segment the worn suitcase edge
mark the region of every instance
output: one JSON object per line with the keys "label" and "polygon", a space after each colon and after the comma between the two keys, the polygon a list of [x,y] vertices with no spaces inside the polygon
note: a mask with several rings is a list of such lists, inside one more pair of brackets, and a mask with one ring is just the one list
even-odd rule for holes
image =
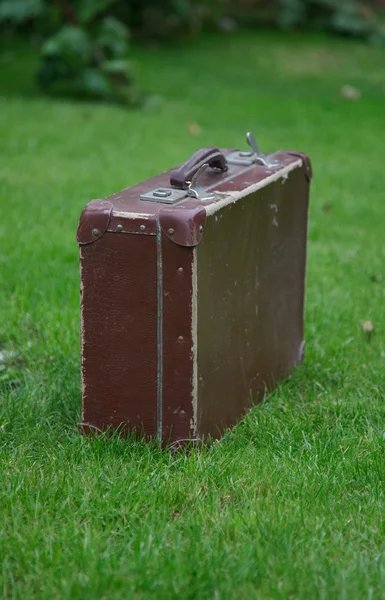
{"label": "worn suitcase edge", "polygon": [[[300,166],[304,167],[305,178],[310,182],[312,175],[311,162],[305,153],[291,152],[285,153],[299,158],[293,162],[278,170],[259,181],[237,192],[227,191],[218,191],[219,200],[207,204],[199,201],[191,202],[185,206],[160,208],[159,215],[162,231],[177,244],[185,246],[195,246],[201,241],[207,216],[213,214],[229,204],[233,203],[279,179],[287,179],[289,173]],[[108,198],[104,200],[92,200],[86,205],[81,214],[77,232],[76,240],[79,245],[93,243],[102,237],[106,231],[121,233],[147,235],[156,235],[156,217],[148,213],[141,213],[116,209]],[[218,186],[214,184],[206,190],[215,193]],[[244,176],[244,170],[231,178],[233,179]],[[249,166],[245,171],[250,170]]]}
{"label": "worn suitcase edge", "polygon": [[[219,211],[224,207],[237,201],[259,190],[280,179],[286,180],[290,172],[300,167],[304,167],[304,159],[300,158],[297,161],[293,162],[256,183],[252,184],[240,191],[234,192],[228,191],[221,200],[210,204],[205,207],[207,215],[211,215]],[[216,191],[214,190],[210,189],[210,191]],[[305,172],[307,173],[307,167]]]}

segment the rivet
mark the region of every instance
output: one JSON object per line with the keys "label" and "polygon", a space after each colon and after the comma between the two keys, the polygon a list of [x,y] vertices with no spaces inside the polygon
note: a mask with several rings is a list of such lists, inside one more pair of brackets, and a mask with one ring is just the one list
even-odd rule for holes
{"label": "rivet", "polygon": [[175,231],[174,230],[173,228],[169,228],[168,231],[169,235],[173,235]]}
{"label": "rivet", "polygon": [[143,225],[140,225],[140,229],[141,231],[145,231],[146,228],[145,225],[141,224]]}
{"label": "rivet", "polygon": [[95,238],[96,237],[100,236],[100,230],[96,228],[92,229],[92,234]]}
{"label": "rivet", "polygon": [[203,228],[202,224],[199,228],[199,232],[202,233],[203,232]]}
{"label": "rivet", "polygon": [[183,342],[184,340],[183,336],[178,336],[178,342]]}
{"label": "rivet", "polygon": [[179,273],[183,273],[183,268],[181,267],[179,267],[178,270]]}
{"label": "rivet", "polygon": [[122,224],[118,224],[116,227],[116,229],[119,233],[120,232],[123,230],[123,226]]}

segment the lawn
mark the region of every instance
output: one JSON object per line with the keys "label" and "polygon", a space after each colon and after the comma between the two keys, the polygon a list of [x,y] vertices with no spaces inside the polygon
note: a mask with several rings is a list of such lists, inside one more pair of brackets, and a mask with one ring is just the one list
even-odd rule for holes
{"label": "lawn", "polygon": [[[110,106],[52,100],[41,97],[32,84],[37,50],[21,45],[1,50],[0,87],[0,282],[0,394],[0,527],[1,597],[48,600],[173,598],[226,600],[235,598],[278,599],[376,599],[385,597],[385,285],[384,203],[385,59],[383,51],[357,42],[318,36],[248,32],[201,39],[191,46],[135,50],[133,60],[141,87],[154,95],[143,111]],[[186,455],[131,441],[81,438],[75,427],[80,418],[78,249],[74,237],[80,212],[89,199],[104,197],[182,161],[201,145],[243,146],[246,131],[252,130],[264,152],[283,148],[303,150],[311,156],[314,169],[309,237],[306,315],[306,359],[300,370],[219,442]],[[343,85],[358,87],[362,97],[354,101],[339,95]],[[373,333],[363,331],[362,321],[372,321]]]}

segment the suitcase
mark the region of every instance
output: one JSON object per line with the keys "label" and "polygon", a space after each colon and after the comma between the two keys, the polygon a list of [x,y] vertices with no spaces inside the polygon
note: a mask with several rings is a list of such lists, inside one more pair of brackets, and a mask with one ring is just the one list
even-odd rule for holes
{"label": "suitcase", "polygon": [[117,193],[103,200],[92,200],[82,211],[76,239],[80,247],[82,386],[82,430],[87,433],[116,429],[149,438],[155,437],[164,444],[218,438],[283,378],[290,374],[303,357],[303,315],[309,191],[311,168],[308,156],[298,152],[281,151],[268,155],[260,152],[252,135],[247,134],[250,149],[241,150],[210,148],[199,150],[182,165]]}

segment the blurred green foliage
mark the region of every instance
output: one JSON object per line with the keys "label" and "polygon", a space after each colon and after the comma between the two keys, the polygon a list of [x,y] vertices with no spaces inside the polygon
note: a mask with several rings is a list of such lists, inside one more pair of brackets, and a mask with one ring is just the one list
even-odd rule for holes
{"label": "blurred green foliage", "polygon": [[56,95],[85,97],[86,98],[112,100],[130,104],[137,104],[140,97],[134,85],[130,64],[127,59],[129,35],[129,29],[116,18],[109,16],[89,26],[89,15],[86,20],[83,16],[85,27],[66,23],[53,35],[43,43],[41,51],[41,64],[37,75],[39,83],[43,90]]}
{"label": "blurred green foliage", "polygon": [[378,17],[378,7],[383,1],[341,0],[106,0],[0,0],[0,28],[37,36],[42,40],[41,63],[38,73],[38,81],[44,91],[54,94],[82,96],[99,99],[115,100],[135,105],[141,99],[135,87],[131,67],[127,60],[130,32],[137,38],[156,43],[192,37],[204,29],[219,29],[230,31],[241,26],[272,26],[283,29],[296,28],[315,28],[365,39],[372,43],[382,43],[385,39],[385,27]]}

